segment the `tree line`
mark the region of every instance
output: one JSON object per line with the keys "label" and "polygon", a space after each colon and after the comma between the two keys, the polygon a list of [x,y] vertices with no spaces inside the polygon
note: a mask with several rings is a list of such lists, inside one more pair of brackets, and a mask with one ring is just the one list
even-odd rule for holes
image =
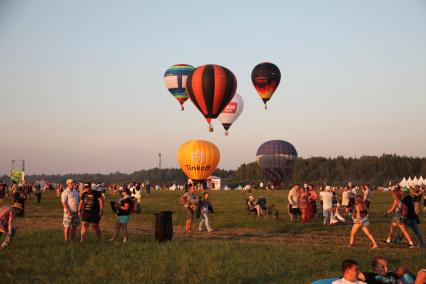
{"label": "tree line", "polygon": [[[334,158],[315,157],[307,158],[299,158],[292,172],[283,183],[284,187],[296,183],[305,183],[320,184],[324,183],[336,185],[343,185],[350,181],[356,184],[361,184],[366,183],[376,186],[385,186],[391,183],[399,182],[404,177],[422,176],[426,178],[426,158],[422,158],[391,155],[383,155],[381,156],[364,156],[357,158],[346,158],[341,156]],[[173,168],[166,168],[164,169],[154,168],[152,169],[136,171],[130,174],[118,172],[107,174],[91,174],[87,173],[83,174],[45,175],[30,175],[26,176],[26,180],[33,182],[37,180],[44,180],[55,183],[65,183],[66,179],[71,178],[78,181],[91,181],[108,184],[113,183],[146,182],[153,184],[167,185],[178,184],[183,184],[188,180],[181,169]],[[218,169],[212,174],[224,179],[222,185],[227,185],[233,187],[250,183],[258,184],[262,181],[266,184],[267,180],[258,166],[255,162],[240,165],[237,169],[233,170]],[[8,183],[8,177],[3,175],[2,180]]]}

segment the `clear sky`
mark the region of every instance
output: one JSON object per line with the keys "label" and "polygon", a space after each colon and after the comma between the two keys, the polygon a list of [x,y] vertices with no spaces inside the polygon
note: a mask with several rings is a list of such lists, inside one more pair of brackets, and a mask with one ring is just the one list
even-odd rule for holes
{"label": "clear sky", "polygon": [[[28,173],[131,172],[158,166],[158,152],[162,153],[164,167],[177,167],[176,154],[180,145],[190,139],[206,139],[216,144],[221,152],[220,168],[235,168],[242,163],[254,161],[257,148],[266,140],[281,139],[293,143],[301,157],[379,155],[386,153],[426,157],[426,1],[235,1],[102,1],[74,0],[26,1],[0,0],[0,174],[8,172],[11,159],[26,159]],[[163,75],[169,65],[185,63],[196,66],[215,63],[234,71],[238,82],[237,92],[245,99],[245,110],[233,126],[229,137],[225,137],[222,126],[216,121],[214,133],[208,133],[206,122],[190,101],[186,101],[186,110],[181,112],[178,104],[163,85]],[[251,69],[262,61],[271,61],[281,69],[282,80],[266,111],[251,82]]]}

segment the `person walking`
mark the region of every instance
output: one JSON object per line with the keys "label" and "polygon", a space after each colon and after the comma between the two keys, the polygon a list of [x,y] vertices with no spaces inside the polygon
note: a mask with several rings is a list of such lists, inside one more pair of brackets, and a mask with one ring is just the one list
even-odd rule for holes
{"label": "person walking", "polygon": [[101,230],[99,225],[100,219],[103,213],[103,201],[101,192],[94,190],[90,185],[90,183],[86,183],[83,185],[84,191],[79,202],[78,215],[82,217],[81,236],[81,242],[84,242],[86,238],[87,228],[89,227],[90,223],[95,230],[97,239],[99,242],[101,238]]}
{"label": "person walking", "polygon": [[370,208],[370,204],[371,190],[369,186],[369,184],[365,184],[365,186],[364,184],[362,188],[363,190],[363,200],[367,207],[368,210]]}
{"label": "person walking", "polygon": [[195,189],[194,185],[191,185],[188,192],[181,196],[180,200],[183,204],[185,209],[187,212],[187,216],[185,230],[187,232],[191,232],[191,226],[193,219],[194,212],[196,208],[198,201],[198,200],[195,194]]}
{"label": "person walking", "polygon": [[362,197],[358,196],[356,199],[355,204],[355,209],[353,221],[353,225],[350,236],[349,246],[353,246],[355,240],[355,236],[358,230],[361,228],[364,233],[370,240],[372,244],[371,249],[379,248],[373,236],[372,235],[369,231],[368,226],[369,226],[368,211],[366,203],[364,202]]}
{"label": "person walking", "polygon": [[209,233],[213,231],[209,224],[209,220],[208,216],[210,212],[213,213],[213,208],[211,204],[211,202],[209,198],[209,193],[207,192],[206,191],[203,195],[203,197],[199,204],[200,212],[201,216],[201,220],[199,224],[199,230],[201,233],[203,224],[204,224],[206,228]]}
{"label": "person walking", "polygon": [[[425,247],[423,236],[421,232],[418,227],[419,221],[419,217],[415,211],[415,206],[413,200],[414,199],[410,194],[409,188],[405,188],[402,192],[402,204],[401,212],[403,216],[403,224],[411,228],[416,237],[418,241],[418,247]],[[395,244],[399,244],[403,238],[403,234],[399,230],[395,239]]]}
{"label": "person walking", "polygon": [[125,188],[122,193],[123,197],[117,201],[115,205],[117,209],[117,219],[116,228],[114,236],[110,239],[110,241],[114,241],[119,235],[121,228],[124,232],[124,236],[123,243],[126,243],[128,240],[128,223],[131,210],[132,202],[130,197],[131,193],[129,189]]}
{"label": "person walking", "polygon": [[2,233],[6,233],[7,235],[5,239],[0,248],[0,249],[4,249],[9,246],[16,232],[16,230],[14,227],[14,221],[17,214],[23,210],[22,204],[18,203],[15,203],[11,206],[4,206],[0,208],[0,239],[2,235]]}
{"label": "person walking", "polygon": [[411,248],[415,247],[414,246],[413,242],[404,225],[404,218],[401,211],[402,207],[402,201],[401,203],[402,195],[401,190],[399,186],[395,186],[392,190],[392,194],[394,198],[394,199],[393,203],[391,207],[386,213],[389,214],[393,213],[393,216],[389,234],[387,238],[384,242],[384,243],[389,244],[391,244],[391,240],[393,235],[393,232],[395,228],[399,227],[405,237],[409,243],[410,247]]}
{"label": "person walking", "polygon": [[421,190],[420,191],[420,186],[416,185],[414,189],[412,191],[412,201],[414,205],[415,214],[419,216],[420,214],[420,203],[423,198],[423,194]]}
{"label": "person walking", "polygon": [[64,238],[65,242],[75,239],[76,229],[79,224],[78,207],[80,199],[79,194],[74,188],[74,182],[71,178],[66,181],[66,188],[61,194],[61,202],[64,209],[63,223],[64,227]]}

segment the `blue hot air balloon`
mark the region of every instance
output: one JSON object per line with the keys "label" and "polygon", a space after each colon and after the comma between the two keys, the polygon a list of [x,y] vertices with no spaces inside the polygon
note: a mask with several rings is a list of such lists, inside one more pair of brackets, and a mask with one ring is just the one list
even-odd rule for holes
{"label": "blue hot air balloon", "polygon": [[281,140],[272,140],[264,143],[258,148],[256,156],[257,163],[269,180],[271,182],[276,186],[279,186],[284,179],[288,176],[295,164],[297,159],[297,152],[294,146],[288,142]]}

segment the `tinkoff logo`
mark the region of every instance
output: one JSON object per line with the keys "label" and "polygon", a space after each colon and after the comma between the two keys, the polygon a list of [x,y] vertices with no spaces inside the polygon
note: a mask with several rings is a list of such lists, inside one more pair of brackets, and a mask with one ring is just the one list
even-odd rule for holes
{"label": "tinkoff logo", "polygon": [[200,163],[200,162],[205,160],[205,153],[201,151],[195,151],[190,154],[190,160],[195,163]]}

